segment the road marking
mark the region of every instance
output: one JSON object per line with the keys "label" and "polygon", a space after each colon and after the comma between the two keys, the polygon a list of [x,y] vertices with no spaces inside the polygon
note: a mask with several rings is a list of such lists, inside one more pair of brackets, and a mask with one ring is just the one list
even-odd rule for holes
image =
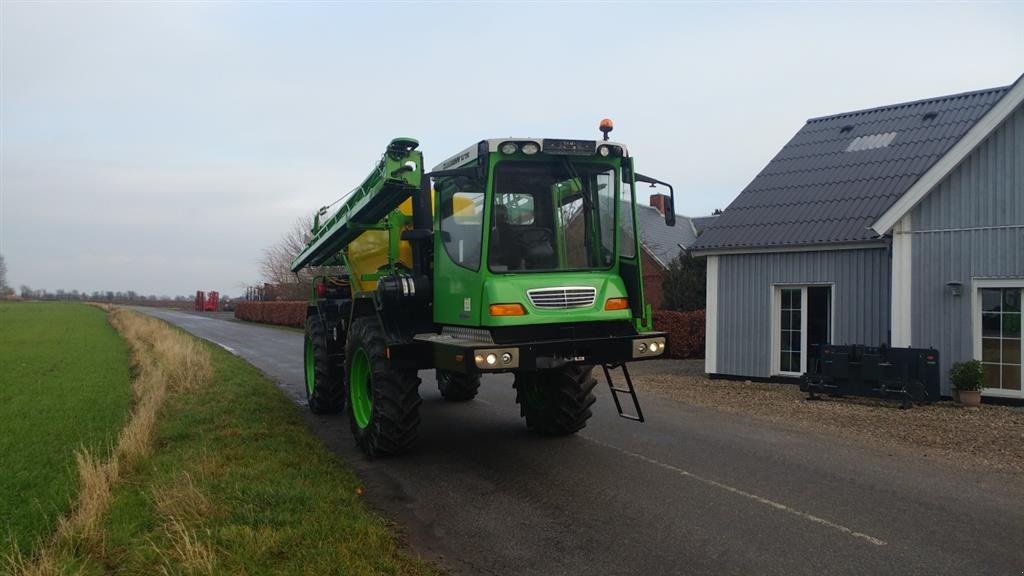
{"label": "road marking", "polygon": [[862,539],[876,546],[886,546],[887,542],[809,513],[798,510],[781,503],[769,499],[687,471],[672,465],[650,458],[586,436],[580,435],[584,439],[596,444],[616,451],[673,472],[685,477],[747,498],[781,511],[789,513],[804,519],[838,531],[855,538]]}
{"label": "road marking", "polygon": [[214,341],[210,340],[227,351],[232,354],[237,356],[238,355],[235,349],[219,342]]}

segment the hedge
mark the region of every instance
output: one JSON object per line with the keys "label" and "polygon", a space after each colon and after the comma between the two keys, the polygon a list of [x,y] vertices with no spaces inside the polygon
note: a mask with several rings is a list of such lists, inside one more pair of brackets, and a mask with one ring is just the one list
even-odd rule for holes
{"label": "hedge", "polygon": [[236,318],[247,321],[303,328],[305,322],[307,301],[244,301],[237,303],[234,314]]}
{"label": "hedge", "polygon": [[705,349],[705,310],[699,310],[688,312],[682,312],[666,310],[654,310],[653,315],[654,329],[667,332],[670,340],[669,355],[674,358],[703,358]]}
{"label": "hedge", "polygon": [[[705,342],[705,312],[701,310],[686,312],[663,310],[655,310],[653,314],[654,329],[667,332],[670,339],[670,358],[703,358]],[[303,301],[238,301],[234,314],[236,318],[247,321],[296,327],[304,327],[307,303]]]}

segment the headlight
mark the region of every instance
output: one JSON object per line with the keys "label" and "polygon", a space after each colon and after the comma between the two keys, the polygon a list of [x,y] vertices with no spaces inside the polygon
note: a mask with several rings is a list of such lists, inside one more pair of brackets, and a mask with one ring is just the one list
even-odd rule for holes
{"label": "headlight", "polygon": [[516,143],[512,142],[506,142],[500,145],[500,150],[503,154],[510,155],[515,153],[518,151],[518,147]]}
{"label": "headlight", "polygon": [[611,151],[609,147],[607,146],[599,146],[598,151],[599,155],[603,157],[607,157],[611,155]]}
{"label": "headlight", "polygon": [[484,370],[503,370],[519,368],[519,350],[516,348],[497,348],[495,349],[474,350],[474,361],[477,368]]}
{"label": "headlight", "polygon": [[532,155],[537,153],[540,149],[538,145],[534,142],[527,142],[523,144],[521,149],[524,154],[528,155]]}
{"label": "headlight", "polygon": [[633,355],[633,359],[648,358],[662,355],[666,351],[665,340],[663,336],[636,341]]}

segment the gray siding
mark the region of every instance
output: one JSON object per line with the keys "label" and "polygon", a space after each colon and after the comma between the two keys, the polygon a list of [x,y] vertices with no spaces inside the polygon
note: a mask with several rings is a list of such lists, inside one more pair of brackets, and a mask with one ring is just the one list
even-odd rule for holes
{"label": "gray siding", "polygon": [[886,341],[889,323],[889,293],[890,285],[888,255],[885,249],[872,248],[851,250],[727,255],[719,256],[717,373],[761,378],[770,376],[771,316],[772,284],[805,284],[834,283],[833,301],[835,342],[843,343],[879,344]]}
{"label": "gray siding", "polygon": [[[954,362],[969,359],[973,356],[973,345],[971,283],[973,278],[1002,277],[1024,278],[1024,203],[1024,108],[1019,107],[1012,115],[923,199],[911,214],[913,234],[912,329],[912,340],[915,346],[933,346],[939,349],[944,393],[949,393],[948,368]],[[960,282],[965,290],[962,297],[953,297],[946,286],[947,282]]]}

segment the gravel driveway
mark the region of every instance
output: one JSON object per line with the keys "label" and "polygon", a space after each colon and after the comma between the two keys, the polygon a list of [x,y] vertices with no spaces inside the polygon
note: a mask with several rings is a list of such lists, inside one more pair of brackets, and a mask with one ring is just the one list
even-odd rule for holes
{"label": "gravel driveway", "polygon": [[703,360],[665,360],[640,363],[630,366],[636,385],[642,390],[676,401],[764,419],[801,431],[831,434],[885,448],[900,450],[909,449],[967,469],[998,470],[1024,476],[1024,407],[985,405],[978,409],[966,409],[947,401],[900,410],[897,403],[861,398],[826,398],[821,401],[808,401],[795,385],[708,379],[703,375]]}

